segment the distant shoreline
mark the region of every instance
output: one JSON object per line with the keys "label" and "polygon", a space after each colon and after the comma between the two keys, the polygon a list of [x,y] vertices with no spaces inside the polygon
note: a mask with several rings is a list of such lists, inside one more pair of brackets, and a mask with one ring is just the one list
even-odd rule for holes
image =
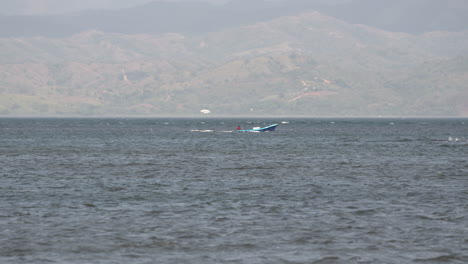
{"label": "distant shoreline", "polygon": [[254,116],[248,115],[202,115],[204,116],[196,115],[183,115],[171,116],[167,115],[153,116],[130,115],[114,116],[75,116],[73,115],[67,116],[5,116],[0,115],[0,119],[169,119],[224,119],[255,119],[259,118],[272,119],[283,119],[287,118],[298,119],[468,119],[468,116],[323,116],[301,115],[283,115],[279,116],[267,115],[258,115]]}

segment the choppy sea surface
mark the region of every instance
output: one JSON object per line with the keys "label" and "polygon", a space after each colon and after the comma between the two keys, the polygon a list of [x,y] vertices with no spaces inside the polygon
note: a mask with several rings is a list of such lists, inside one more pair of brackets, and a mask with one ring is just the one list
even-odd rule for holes
{"label": "choppy sea surface", "polygon": [[[226,119],[84,119],[2,118],[0,122],[0,263],[243,263],[468,263],[468,119]],[[280,124],[275,132],[263,133],[230,132],[238,125],[246,128],[274,124]]]}

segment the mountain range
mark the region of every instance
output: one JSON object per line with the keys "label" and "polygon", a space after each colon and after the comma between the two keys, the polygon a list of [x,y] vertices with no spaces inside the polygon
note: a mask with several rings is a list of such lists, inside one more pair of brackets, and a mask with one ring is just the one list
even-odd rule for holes
{"label": "mountain range", "polygon": [[[87,27],[74,33],[72,24],[62,24],[62,18],[75,19],[68,16],[57,16],[56,26],[63,26],[62,34],[55,35],[39,33],[31,25],[24,28],[37,33],[5,34],[0,40],[0,115],[24,115],[43,116],[74,115],[199,115],[201,109],[209,109],[214,115],[302,115],[325,116],[468,116],[468,43],[468,32],[464,30],[450,31],[419,30],[417,34],[387,30],[363,24],[358,24],[316,11],[296,10],[294,4],[288,9],[280,2],[248,1],[249,12],[241,1],[221,6],[195,3],[152,3],[141,8],[86,12],[76,14],[80,22],[95,25],[92,13],[109,14],[109,21],[115,16],[128,18],[127,31],[120,28],[127,23],[107,24],[113,28]],[[365,1],[367,0],[329,4],[314,2],[325,9]],[[2,19],[36,19],[36,16],[7,16]],[[268,4],[275,8],[255,7],[255,2],[260,6]],[[269,10],[262,14],[255,14],[254,10]],[[152,17],[168,22],[160,25]],[[290,1],[300,4],[308,1]]]}

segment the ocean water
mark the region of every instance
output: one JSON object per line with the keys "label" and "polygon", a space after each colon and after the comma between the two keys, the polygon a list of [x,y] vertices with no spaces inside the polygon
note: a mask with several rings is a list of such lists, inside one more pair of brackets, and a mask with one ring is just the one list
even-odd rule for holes
{"label": "ocean water", "polygon": [[[468,263],[468,119],[243,119],[78,119],[2,118],[0,122],[0,263],[247,263]],[[245,128],[267,125],[279,122],[276,132],[262,133],[231,132],[238,124]]]}

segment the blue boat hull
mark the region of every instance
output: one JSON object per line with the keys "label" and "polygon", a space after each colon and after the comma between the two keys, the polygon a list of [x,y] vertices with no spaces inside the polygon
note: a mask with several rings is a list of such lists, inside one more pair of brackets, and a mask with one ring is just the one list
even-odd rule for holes
{"label": "blue boat hull", "polygon": [[279,124],[274,124],[266,127],[256,128],[244,130],[236,130],[239,132],[267,132],[274,131],[278,125]]}

